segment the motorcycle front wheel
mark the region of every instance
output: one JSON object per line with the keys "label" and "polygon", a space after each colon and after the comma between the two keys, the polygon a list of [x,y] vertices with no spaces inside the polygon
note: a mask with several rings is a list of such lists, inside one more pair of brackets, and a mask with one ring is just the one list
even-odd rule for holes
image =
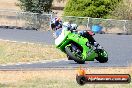
{"label": "motorcycle front wheel", "polygon": [[106,63],[108,60],[108,56],[107,52],[103,49],[99,49],[95,52],[98,54],[98,57],[94,58],[101,63]]}

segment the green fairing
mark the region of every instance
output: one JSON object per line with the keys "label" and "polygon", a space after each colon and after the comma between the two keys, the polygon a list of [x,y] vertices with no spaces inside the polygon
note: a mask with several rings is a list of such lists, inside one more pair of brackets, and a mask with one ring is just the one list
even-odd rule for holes
{"label": "green fairing", "polygon": [[[95,57],[98,57],[99,54],[96,53],[94,49],[94,47],[92,44],[89,48],[86,44],[90,41],[88,39],[83,37],[79,34],[78,33],[65,30],[64,29],[64,33],[65,37],[63,41],[59,44],[60,45],[55,46],[63,52],[67,54],[65,50],[65,49],[67,46],[71,46],[72,43],[76,43],[78,46],[82,47],[82,52],[81,57],[83,58],[80,58],[84,61],[94,61]],[[100,57],[108,57],[108,56],[107,52],[102,52],[104,53],[99,55],[103,55]],[[91,54],[88,54],[89,53]]]}
{"label": "green fairing", "polygon": [[67,35],[67,36],[59,46],[56,47],[58,48],[63,52],[65,53],[65,46],[71,42],[75,42],[81,46],[83,47],[83,53],[82,54],[83,58],[82,59],[86,61],[93,61],[95,57],[96,53],[93,51],[90,56],[87,56],[86,53],[90,50],[92,50],[90,48],[86,46],[86,42],[88,42],[88,39],[81,36],[75,33],[71,33],[70,31],[65,31],[65,35]]}

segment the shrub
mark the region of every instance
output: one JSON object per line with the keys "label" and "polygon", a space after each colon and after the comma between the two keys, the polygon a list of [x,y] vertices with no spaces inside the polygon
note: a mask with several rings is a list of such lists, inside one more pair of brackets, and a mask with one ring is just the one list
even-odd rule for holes
{"label": "shrub", "polygon": [[53,0],[17,0],[20,2],[16,5],[20,6],[21,9],[25,11],[34,12],[32,13],[37,13],[50,12],[51,10],[51,8]]}
{"label": "shrub", "polygon": [[116,6],[115,10],[110,13],[111,14],[111,18],[125,20],[132,20],[132,1],[130,0],[125,0],[121,2],[120,1],[119,5]]}
{"label": "shrub", "polygon": [[64,15],[67,16],[83,16],[90,17],[99,18],[103,17],[103,18],[107,17],[107,16],[111,10],[112,11],[113,11],[115,7],[121,0],[69,0],[67,3],[65,8],[64,9]]}

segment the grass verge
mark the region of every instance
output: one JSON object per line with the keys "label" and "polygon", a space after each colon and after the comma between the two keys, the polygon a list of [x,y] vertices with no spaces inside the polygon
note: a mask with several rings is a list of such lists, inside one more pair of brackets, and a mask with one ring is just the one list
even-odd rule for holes
{"label": "grass verge", "polygon": [[[75,79],[77,71],[78,70],[43,70],[41,71],[0,71],[0,88],[132,88],[132,83],[128,84],[87,84],[83,86],[81,86],[77,84]],[[92,74],[96,73],[97,74],[128,74],[128,73],[132,74],[132,69],[130,68],[88,68],[87,71],[87,73]]]}
{"label": "grass verge", "polygon": [[61,58],[64,58],[65,56],[66,55],[59,50],[55,48],[56,47],[52,45],[36,44],[20,43],[12,42],[4,41],[0,41],[0,64],[14,63],[21,62],[29,62],[34,61],[49,60]]}

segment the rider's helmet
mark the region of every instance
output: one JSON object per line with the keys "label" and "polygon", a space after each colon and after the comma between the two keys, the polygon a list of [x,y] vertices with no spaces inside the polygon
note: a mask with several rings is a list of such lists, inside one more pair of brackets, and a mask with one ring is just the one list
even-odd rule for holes
{"label": "rider's helmet", "polygon": [[57,17],[53,18],[53,20],[51,22],[51,27],[53,31],[53,29],[56,30],[56,28],[61,28],[62,26],[62,22],[60,18],[58,17]]}
{"label": "rider's helmet", "polygon": [[62,20],[58,17],[56,17],[55,20],[56,21],[60,22]]}

